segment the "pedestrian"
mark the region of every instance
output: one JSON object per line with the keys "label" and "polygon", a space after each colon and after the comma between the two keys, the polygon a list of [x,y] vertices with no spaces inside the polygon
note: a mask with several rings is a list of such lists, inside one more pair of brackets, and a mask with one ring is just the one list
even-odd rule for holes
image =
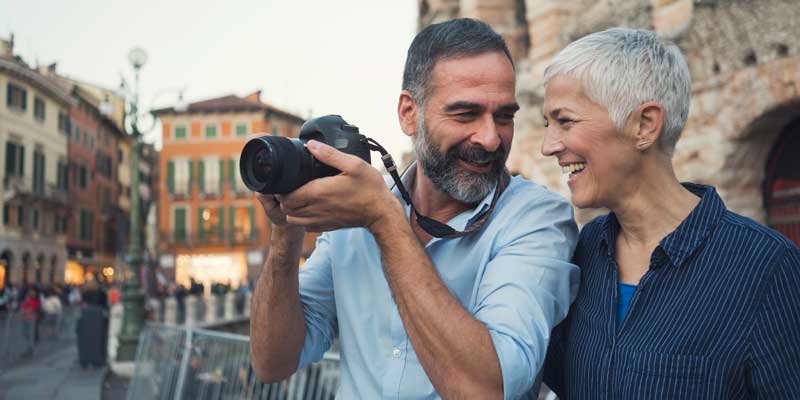
{"label": "pedestrian", "polygon": [[32,357],[34,353],[35,337],[36,327],[38,323],[41,310],[41,303],[36,289],[32,287],[28,287],[25,291],[25,297],[20,305],[20,311],[22,335],[25,342],[25,349],[23,353],[23,357]]}
{"label": "pedestrian", "polygon": [[51,338],[56,338],[58,335],[58,329],[62,315],[62,307],[61,302],[54,289],[48,289],[45,293],[44,299],[42,303],[42,308],[44,319],[43,325],[46,331]]}

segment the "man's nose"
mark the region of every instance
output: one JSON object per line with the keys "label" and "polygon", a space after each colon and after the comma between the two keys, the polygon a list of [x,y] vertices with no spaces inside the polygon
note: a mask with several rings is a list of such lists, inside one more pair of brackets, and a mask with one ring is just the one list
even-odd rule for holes
{"label": "man's nose", "polygon": [[502,142],[496,125],[494,120],[490,115],[488,118],[484,118],[482,123],[478,128],[478,130],[471,138],[472,143],[478,144],[485,150],[489,152],[494,152],[501,146]]}
{"label": "man's nose", "polygon": [[545,156],[554,156],[563,151],[564,150],[564,146],[559,135],[558,135],[550,128],[545,128],[545,136],[541,148],[541,153]]}

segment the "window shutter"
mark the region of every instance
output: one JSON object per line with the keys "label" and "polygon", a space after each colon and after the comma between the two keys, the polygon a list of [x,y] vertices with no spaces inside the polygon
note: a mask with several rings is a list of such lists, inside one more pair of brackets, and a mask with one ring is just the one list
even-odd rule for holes
{"label": "window shutter", "polygon": [[250,226],[250,234],[249,236],[251,240],[255,238],[256,231],[255,226],[255,211],[254,206],[250,205],[248,210],[249,214]]}
{"label": "window shutter", "polygon": [[21,98],[22,102],[21,107],[22,111],[26,111],[27,105],[27,93],[24,89],[20,91],[21,93]]}
{"label": "window shutter", "polygon": [[16,167],[16,145],[11,142],[6,142],[6,151],[5,153],[6,157],[6,161],[5,176],[14,175]]}
{"label": "window shutter", "polygon": [[235,237],[234,232],[235,227],[234,223],[235,217],[235,210],[234,206],[230,206],[229,209],[229,217],[228,221],[229,229],[228,235],[231,242],[233,242]]}
{"label": "window shutter", "polygon": [[204,169],[205,164],[203,159],[201,159],[197,161],[198,167],[198,185],[200,193],[205,193],[205,173]]}
{"label": "window shutter", "polygon": [[224,161],[221,157],[219,160],[219,166],[218,175],[219,183],[218,194],[221,198],[222,197],[223,191],[224,175],[223,170],[224,172]]}
{"label": "window shutter", "polygon": [[24,145],[18,145],[19,159],[19,163],[18,176],[24,176],[25,158],[25,149]]}
{"label": "window shutter", "polygon": [[229,159],[229,174],[230,190],[233,195],[236,191],[236,175],[237,171],[234,158]]}
{"label": "window shutter", "polygon": [[13,103],[12,87],[11,83],[8,83],[7,86],[7,105],[11,106]]}
{"label": "window shutter", "polygon": [[188,167],[188,195],[191,196],[193,188],[194,176],[194,163],[191,159],[187,160],[186,161]]}
{"label": "window shutter", "polygon": [[217,226],[218,232],[218,240],[222,241],[223,240],[224,240],[224,207],[220,206],[217,211],[218,217],[218,222]]}
{"label": "window shutter", "polygon": [[204,226],[203,221],[203,211],[204,211],[203,207],[198,207],[198,220],[197,233],[197,237],[202,240],[205,236]]}
{"label": "window shutter", "polygon": [[169,194],[174,194],[175,188],[175,166],[173,160],[168,160],[167,165],[167,185]]}
{"label": "window shutter", "polygon": [[186,229],[186,210],[182,208],[176,208],[174,217],[175,225],[173,228],[174,239],[181,242],[185,241]]}

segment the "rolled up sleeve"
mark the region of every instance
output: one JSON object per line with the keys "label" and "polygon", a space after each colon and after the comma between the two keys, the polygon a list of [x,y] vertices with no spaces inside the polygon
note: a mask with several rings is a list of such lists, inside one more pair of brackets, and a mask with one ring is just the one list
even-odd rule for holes
{"label": "rolled up sleeve", "polygon": [[565,318],[571,303],[576,296],[579,280],[579,268],[570,262],[577,238],[577,228],[572,217],[572,209],[563,198],[549,192],[521,208],[519,222],[507,227],[499,236],[496,253],[487,266],[479,286],[478,299],[473,315],[487,326],[498,357],[502,373],[505,399],[515,399],[524,395],[532,388],[545,357],[552,328]]}
{"label": "rolled up sleeve", "polygon": [[333,286],[331,256],[331,233],[326,233],[319,236],[317,240],[315,250],[299,271],[299,292],[304,314],[306,333],[298,365],[298,369],[320,360],[324,354],[331,346],[338,330],[337,324],[335,300]]}

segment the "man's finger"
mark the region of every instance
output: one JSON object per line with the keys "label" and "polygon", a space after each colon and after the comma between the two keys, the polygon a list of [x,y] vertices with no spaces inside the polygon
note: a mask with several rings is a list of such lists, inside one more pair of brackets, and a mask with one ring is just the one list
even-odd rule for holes
{"label": "man's finger", "polygon": [[359,161],[364,161],[355,156],[344,153],[326,144],[313,140],[307,142],[306,146],[313,156],[320,161],[343,172],[350,172]]}

